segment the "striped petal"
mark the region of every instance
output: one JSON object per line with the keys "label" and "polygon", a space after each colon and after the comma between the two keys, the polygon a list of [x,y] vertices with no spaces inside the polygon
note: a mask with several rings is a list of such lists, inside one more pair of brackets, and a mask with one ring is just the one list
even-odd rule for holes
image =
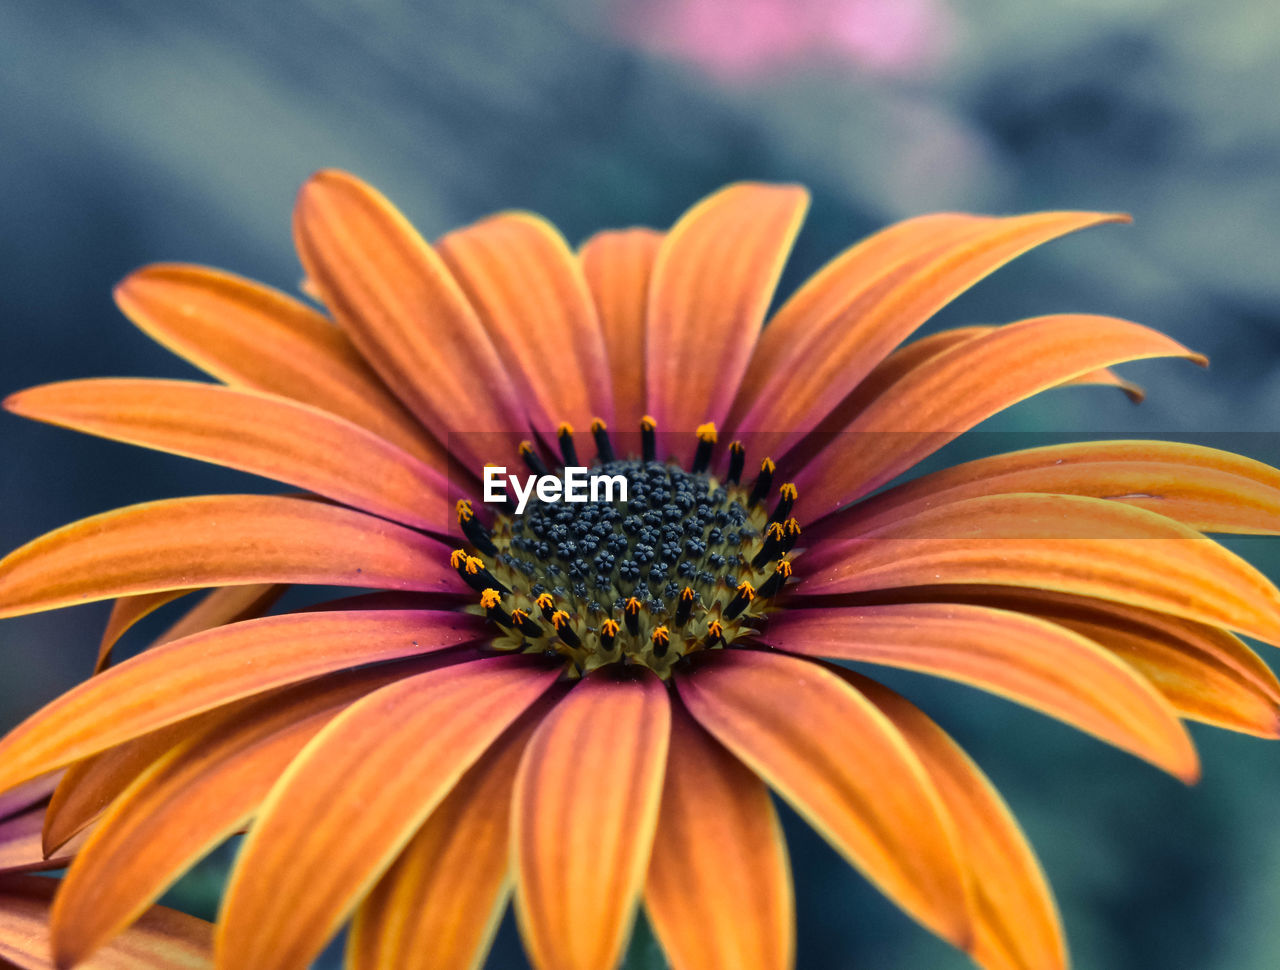
{"label": "striped petal", "polygon": [[78,853],[66,875],[51,914],[54,953],[60,965],[76,965],[144,912],[179,876],[214,847],[247,824],[275,782],[304,745],[339,712],[359,698],[391,682],[441,665],[438,657],[325,677],[222,717],[169,751],[135,780],[112,805]]}
{"label": "striped petal", "polygon": [[1153,511],[1205,532],[1280,534],[1280,471],[1257,461],[1216,449],[1174,442],[1121,440],[1048,446],[988,457],[954,466],[914,479],[825,519],[820,527],[824,538],[851,537],[933,507],[976,496],[1015,492],[1047,492],[1105,498]]}
{"label": "striped petal", "polygon": [[134,272],[118,285],[114,295],[122,311],[152,338],[227,385],[277,394],[341,416],[434,465],[442,465],[446,452],[387,390],[347,337],[322,314],[278,291],[222,271],[187,265],[152,265]]}
{"label": "striped petal", "polygon": [[649,292],[646,358],[647,402],[661,429],[671,432],[691,432],[705,421],[723,425],[748,364],[773,293],[808,204],[808,193],[800,187],[739,183],[723,189],[703,200],[682,216],[662,242],[654,264]]}
{"label": "striped petal", "polygon": [[439,256],[383,196],[355,177],[334,170],[314,174],[299,194],[294,218],[295,244],[306,272],[360,352],[417,418],[471,469],[479,469],[490,457],[483,436],[450,434],[456,431],[514,434],[513,442],[523,436],[524,416],[499,355],[476,314]]}
{"label": "striped petal", "polygon": [[46,814],[43,837],[45,853],[50,853],[59,849],[98,820],[111,803],[154,762],[184,740],[204,730],[210,724],[234,714],[254,701],[246,699],[203,712],[129,739],[76,762],[67,769],[63,781],[54,792]]}
{"label": "striped petal", "polygon": [[1037,709],[1145,759],[1189,783],[1199,778],[1198,761],[1192,743],[1171,705],[1146,680],[1117,657],[1084,636],[1035,617],[978,606],[930,603],[786,611],[771,619],[764,637],[774,646],[803,655],[878,663],[951,678]]}
{"label": "striped petal", "polygon": [[99,673],[111,664],[114,647],[125,633],[156,610],[194,591],[190,589],[174,589],[119,598],[113,604],[99,644],[94,673]]}
{"label": "striped petal", "polygon": [[270,583],[302,583],[431,591],[458,589],[462,584],[449,565],[449,547],[410,530],[362,513],[300,498],[258,495],[217,495],[142,503],[83,519],[35,539],[0,561],[0,618],[128,595],[194,587]]}
{"label": "striped petal", "polygon": [[794,902],[785,840],[766,786],[698,724],[681,706],[676,704],[659,820],[644,891],[646,910],[673,970],[731,967],[741,970],[787,970],[794,962]]}
{"label": "striped petal", "polygon": [[874,367],[933,314],[984,277],[1027,250],[1068,233],[1107,222],[1125,221],[1127,217],[1110,214],[1071,212],[1048,212],[1003,219],[987,219],[951,214],[926,217],[887,231],[887,239],[875,237],[831,263],[781,309],[762,337],[751,385],[744,393],[736,427],[761,433],[751,447],[779,456],[807,432],[819,427],[836,432],[841,427],[824,420]]}
{"label": "striped petal", "polygon": [[537,716],[527,716],[502,736],[466,774],[420,829],[392,867],[363,902],[354,919],[348,943],[347,970],[473,970],[482,964],[510,893],[509,825],[512,791],[522,753],[538,722]]}
{"label": "striped petal", "polygon": [[591,294],[576,258],[558,231],[546,221],[528,213],[503,213],[438,239],[437,249],[480,316],[527,409],[530,421],[537,430],[551,435],[564,422],[585,431],[595,417],[612,423],[613,405],[607,352]]}
{"label": "striped petal", "polygon": [[292,762],[262,806],[259,819],[243,845],[225,895],[216,944],[218,967],[230,969],[280,970],[307,966],[435,809],[498,736],[548,689],[560,672],[530,658],[517,656],[477,660],[401,680],[360,700],[328,724]]}
{"label": "striped petal", "polygon": [[218,628],[148,650],[70,690],[22,723],[0,742],[0,790],[145,733],[244,697],[344,668],[428,653],[476,639],[484,630],[483,618],[454,613],[372,611],[368,612],[305,613],[269,617]]}
{"label": "striped petal", "polygon": [[1146,510],[1093,498],[1057,495],[1014,494],[974,498],[952,503],[876,530],[861,538],[822,543],[805,558],[807,576],[799,591],[806,594],[838,593],[917,586],[971,584],[1038,588],[1114,601],[1238,631],[1280,645],[1280,591],[1248,563],[1192,529]]}
{"label": "striped petal", "polygon": [[[82,967],[86,970],[207,970],[212,967],[211,951],[212,927],[209,923],[165,907],[153,907],[129,930],[119,936]],[[29,876],[0,877],[0,960],[11,961],[23,970],[54,970],[55,964],[51,958],[48,925],[50,903],[58,886],[58,880]]]}
{"label": "striped petal", "polygon": [[[46,816],[44,839],[46,851],[59,847],[94,821],[118,794],[150,763],[219,712],[207,712],[127,741],[72,765],[55,791]],[[210,590],[150,645],[157,646],[226,624],[262,616],[288,587],[269,583],[244,586],[222,587]],[[116,601],[100,648],[97,674],[109,666],[111,649],[122,630],[116,626],[123,606],[127,609],[130,603],[174,596],[174,592],[123,598]],[[220,710],[235,710],[239,705],[233,704]]]}
{"label": "striped petal", "polygon": [[972,941],[971,902],[950,819],[922,764],[893,725],[866,698],[833,672],[807,660],[759,651],[726,650],[676,677],[679,693],[696,720],[785,799],[846,858],[904,910],[941,937],[964,949]]}
{"label": "striped petal", "polygon": [[[925,362],[977,337],[985,336],[1000,328],[993,326],[970,326],[945,330],[920,338],[897,349],[870,371],[824,420],[823,427],[843,428],[895,384]],[[1064,385],[1100,385],[1119,388],[1136,404],[1146,396],[1139,386],[1121,377],[1109,368],[1100,368],[1067,380]],[[806,445],[801,443],[798,454],[807,450]]]}
{"label": "striped petal", "polygon": [[516,879],[516,912],[530,960],[538,970],[606,970],[617,965],[632,926],[657,822],[670,733],[670,706],[664,684],[647,671],[627,680],[604,668],[584,678],[546,718],[525,750],[513,793],[512,848]]}
{"label": "striped petal", "polygon": [[1170,702],[1181,717],[1267,738],[1280,737],[1280,682],[1264,661],[1238,638],[1219,628],[1120,604],[1044,591],[994,587],[940,587],[900,591],[907,601],[923,601],[932,597],[949,602],[964,602],[1032,614],[1065,627],[1102,645],[1149,680]]}
{"label": "striped petal", "polygon": [[1057,315],[1020,321],[960,345],[923,363],[866,408],[834,441],[795,477],[810,517],[827,514],[879,487],[979,422],[1018,401],[1096,369],[1131,360],[1162,356],[1183,356],[1204,364],[1204,360],[1155,330],[1115,318],[1081,315]]}
{"label": "striped petal", "polygon": [[592,293],[604,338],[613,388],[615,416],[622,430],[631,429],[647,411],[645,365],[648,292],[653,267],[664,234],[650,229],[634,228],[625,230],[599,232],[586,241],[579,251],[582,269]]}
{"label": "striped petal", "polygon": [[446,475],[356,424],[325,411],[272,394],[186,381],[131,379],[90,379],[43,385],[8,396],[3,407],[22,416],[112,439],[218,464],[285,483],[417,528],[446,531],[450,525]]}
{"label": "striped petal", "polygon": [[[253,584],[242,586],[219,587],[211,590],[151,644],[167,642],[220,625],[259,616],[265,613],[289,587],[278,584]],[[158,593],[120,598],[114,604],[100,644],[95,674],[109,666],[114,645],[133,625],[158,608],[193,590],[169,590]]]}
{"label": "striped petal", "polygon": [[964,859],[973,877],[976,905],[975,961],[987,970],[1066,970],[1068,959],[1057,911],[1047,881],[1017,822],[990,782],[946,733],[909,701],[870,679],[851,672],[841,673],[899,729],[926,767],[957,829]]}

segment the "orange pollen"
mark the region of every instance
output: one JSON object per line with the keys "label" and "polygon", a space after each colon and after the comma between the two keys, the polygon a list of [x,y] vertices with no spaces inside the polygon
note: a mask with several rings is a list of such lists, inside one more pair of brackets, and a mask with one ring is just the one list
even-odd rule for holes
{"label": "orange pollen", "polygon": [[633,596],[627,600],[624,606],[624,612],[628,613],[637,614],[640,612],[641,604],[637,598]]}
{"label": "orange pollen", "polygon": [[558,426],[557,435],[561,437],[568,435],[573,435],[574,431],[573,427],[568,422],[563,422]]}
{"label": "orange pollen", "polygon": [[766,530],[766,536],[776,539],[782,539],[785,534],[785,528],[783,523],[775,522],[769,524]]}
{"label": "orange pollen", "polygon": [[460,524],[469,521],[475,516],[473,510],[470,500],[460,499],[456,504],[456,511]]}
{"label": "orange pollen", "polygon": [[795,501],[798,497],[798,491],[794,483],[785,483],[779,487],[779,493],[781,498]]}
{"label": "orange pollen", "polygon": [[602,622],[600,629],[600,635],[607,637],[617,637],[620,631],[620,626],[617,621],[610,618]]}
{"label": "orange pollen", "polygon": [[698,426],[695,432],[699,441],[714,444],[717,439],[717,433],[715,425],[712,421]]}
{"label": "orange pollen", "polygon": [[773,474],[776,470],[776,465],[771,458],[765,457],[761,464],[761,472],[768,474]]}
{"label": "orange pollen", "polygon": [[669,644],[670,640],[670,634],[668,628],[664,625],[660,625],[654,629],[651,635],[651,641],[656,645],[661,645],[665,646]]}
{"label": "orange pollen", "polygon": [[483,560],[477,557],[467,556],[465,562],[465,568],[467,573],[473,575],[478,574],[484,568],[484,564]]}
{"label": "orange pollen", "polygon": [[746,597],[748,601],[754,600],[756,593],[755,589],[748,581],[743,581],[737,586],[736,591],[740,594]]}
{"label": "orange pollen", "polygon": [[651,415],[643,415],[640,421],[642,430],[649,431],[655,430],[657,425],[656,421]]}
{"label": "orange pollen", "polygon": [[517,450],[520,455],[523,456],[533,453],[534,449],[532,442],[528,440],[522,440],[519,444]]}
{"label": "orange pollen", "polygon": [[499,605],[501,598],[501,594],[495,589],[491,588],[487,588],[481,592],[480,602],[481,606],[486,609],[491,609]]}
{"label": "orange pollen", "polygon": [[554,604],[554,598],[550,593],[544,592],[537,597],[536,604],[540,610],[546,610],[551,608]]}
{"label": "orange pollen", "polygon": [[601,431],[607,430],[607,425],[601,418],[594,418],[591,423],[590,429],[593,434],[597,433]]}
{"label": "orange pollen", "polygon": [[569,623],[571,618],[569,613],[563,610],[557,610],[552,614],[551,621],[556,630],[560,630],[564,626]]}
{"label": "orange pollen", "polygon": [[511,615],[514,622],[518,624],[530,619],[530,615],[527,611],[518,608],[512,611]]}
{"label": "orange pollen", "polygon": [[790,536],[797,536],[801,534],[801,528],[796,517],[791,517],[785,522],[786,534]]}
{"label": "orange pollen", "polygon": [[790,559],[782,558],[777,563],[775,567],[775,571],[783,576],[788,578],[792,576],[793,572],[793,567]]}
{"label": "orange pollen", "polygon": [[465,549],[460,548],[452,551],[450,557],[450,563],[453,569],[460,569],[467,561],[469,557]]}

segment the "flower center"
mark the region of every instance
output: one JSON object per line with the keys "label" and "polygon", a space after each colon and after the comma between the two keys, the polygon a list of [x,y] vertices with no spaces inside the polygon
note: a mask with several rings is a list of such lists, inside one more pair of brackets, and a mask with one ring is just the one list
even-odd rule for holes
{"label": "flower center", "polygon": [[[766,457],[752,485],[740,484],[746,453],[739,441],[730,446],[728,471],[722,480],[709,472],[716,435],[713,424],[699,427],[696,454],[689,470],[656,458],[655,423],[647,417],[641,422],[641,456],[618,459],[602,421],[592,425],[598,456],[591,472],[627,486],[579,502],[542,501],[529,491],[521,515],[509,501],[486,528],[468,501],[458,502],[458,521],[471,547],[454,550],[451,562],[465,581],[480,594],[479,607],[500,630],[492,645],[499,650],[554,654],[563,659],[572,677],[608,664],[641,664],[665,678],[684,657],[700,650],[717,649],[752,632],[752,622],[764,616],[792,573],[789,554],[801,532],[791,513],[796,497],[795,485],[783,484],[772,512],[765,506],[773,487],[774,463]],[[549,475],[549,468],[531,442],[523,442],[519,452],[533,475]],[[564,468],[579,466],[571,429],[563,425],[558,436]]]}

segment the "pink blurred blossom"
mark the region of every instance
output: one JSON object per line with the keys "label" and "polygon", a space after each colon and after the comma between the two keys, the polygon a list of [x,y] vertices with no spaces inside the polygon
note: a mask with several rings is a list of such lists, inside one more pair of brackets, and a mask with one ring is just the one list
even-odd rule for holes
{"label": "pink blurred blossom", "polygon": [[914,72],[937,63],[948,52],[953,20],[945,0],[623,0],[618,12],[620,30],[624,37],[648,49],[697,64],[709,73],[727,81],[747,80],[825,60],[876,73],[895,74]]}

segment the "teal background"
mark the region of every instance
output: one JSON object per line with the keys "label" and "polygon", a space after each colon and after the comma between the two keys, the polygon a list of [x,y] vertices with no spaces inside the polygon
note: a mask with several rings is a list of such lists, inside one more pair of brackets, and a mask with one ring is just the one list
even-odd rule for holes
{"label": "teal background", "polygon": [[[857,51],[821,35],[790,51],[785,18],[865,5],[796,3],[771,27],[775,4],[748,2],[704,43],[671,27],[671,4],[480,0],[464,4],[389,2],[154,4],[121,0],[0,3],[0,390],[89,374],[189,377],[194,372],[138,334],[111,306],[110,286],[138,264],[171,259],[215,264],[291,289],[301,275],[290,244],[289,211],[298,184],[317,167],[347,167],[382,188],[429,237],[499,208],[528,207],[548,215],[575,241],[603,225],[666,224],[703,194],[734,178],[799,180],[813,189],[814,205],[783,286],[790,287],[847,244],[891,220],[938,208],[1003,213],[1043,208],[1125,209],[1136,225],[1103,228],[1045,247],[979,285],[927,328],[1073,310],[1118,314],[1156,326],[1213,357],[1210,371],[1166,361],[1127,368],[1151,393],[1140,408],[1103,389],[1054,391],[993,421],[999,430],[1197,433],[1279,462],[1280,226],[1280,11],[1267,1],[918,2],[926,50],[886,63],[875,16],[861,24]],[[1078,968],[1270,970],[1280,962],[1280,746],[1196,727],[1205,780],[1193,790],[1058,724],[961,687],[898,674],[887,678],[951,729],[992,776],[1022,820],[1055,884]],[[271,487],[235,474],[0,416],[0,545],[6,549],[77,517],[153,497]],[[787,818],[797,876],[800,966],[946,970],[969,965],[886,904],[792,816]],[[88,673],[105,609],[88,607],[0,624],[0,727],[9,725]],[[181,885],[171,901],[210,916],[230,850],[222,850]],[[1246,540],[1231,544],[1280,577],[1280,540]],[[503,928],[493,967],[521,965],[511,926]],[[761,48],[726,67],[722,48],[745,35]]]}

